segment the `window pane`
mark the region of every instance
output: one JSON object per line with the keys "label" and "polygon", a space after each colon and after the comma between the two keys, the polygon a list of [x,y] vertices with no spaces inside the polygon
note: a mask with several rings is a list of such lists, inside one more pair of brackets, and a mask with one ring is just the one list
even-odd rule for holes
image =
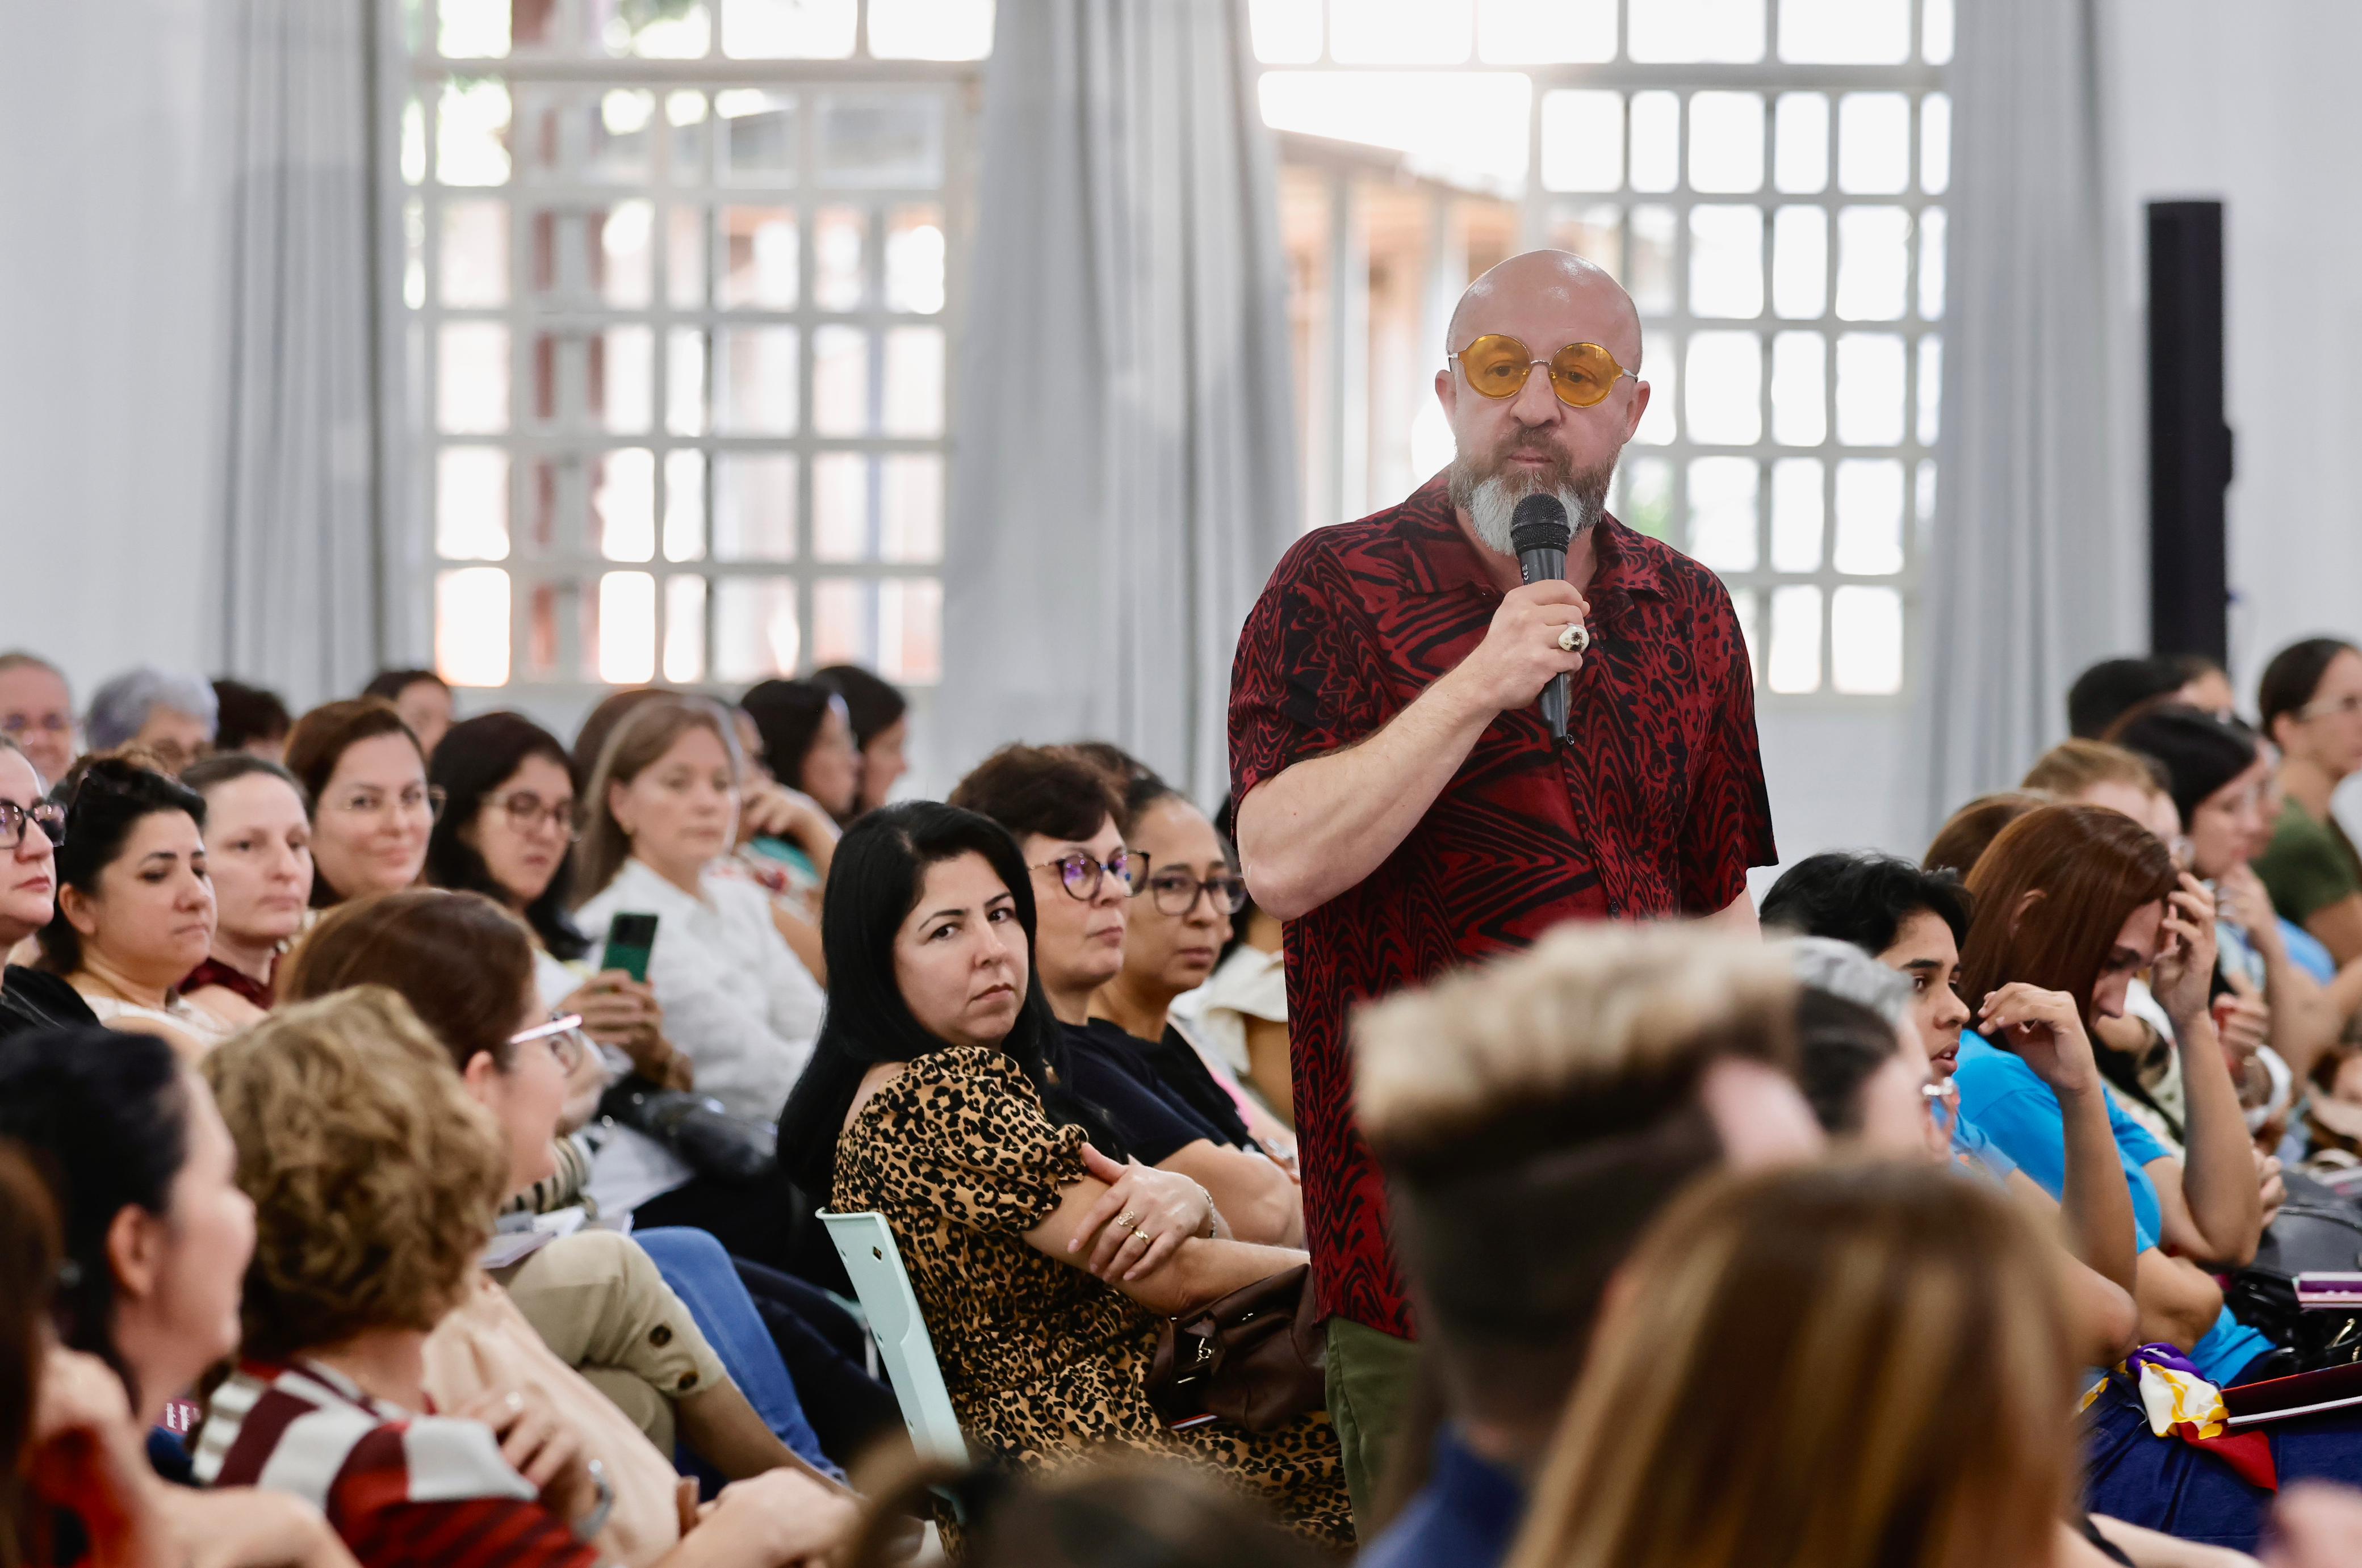
{"label": "window pane", "polygon": [[667,455],[665,462],[666,494],[662,552],[669,561],[691,561],[705,558],[705,453],[694,450],[675,450]]}
{"label": "window pane", "polygon": [[792,207],[756,207],[730,205],[719,209],[723,256],[718,304],[726,308],[792,309],[797,302],[799,283],[799,236],[796,213]]}
{"label": "window pane", "polygon": [[1794,585],[1777,588],[1771,594],[1770,653],[1766,660],[1767,683],[1774,693],[1801,694],[1816,691],[1820,686],[1820,623],[1821,590],[1815,586]]}
{"label": "window pane", "polygon": [[1688,466],[1689,553],[1702,564],[1719,571],[1749,571],[1758,566],[1759,551],[1757,534],[1760,469],[1754,459],[1736,457],[1714,457],[1694,459]]}
{"label": "window pane", "polygon": [[1772,396],[1774,441],[1783,446],[1817,447],[1827,438],[1827,394],[1826,344],[1820,333],[1805,331],[1783,331],[1773,339]]}
{"label": "window pane", "polygon": [[1749,588],[1731,591],[1733,610],[1739,624],[1747,649],[1751,671],[1759,684],[1761,680],[1762,646],[1760,600],[1757,589]]}
{"label": "window pane", "polygon": [[1691,211],[1690,314],[1696,316],[1750,319],[1762,314],[1762,209],[1752,205],[1699,205]]}
{"label": "window pane", "polygon": [[944,98],[933,93],[833,94],[822,99],[819,121],[818,174],[824,183],[845,186],[934,188],[944,178]]}
{"label": "window pane", "polygon": [[1937,497],[1937,465],[1935,459],[1924,459],[1917,464],[1914,479],[1914,517],[1923,535],[1934,520]]}
{"label": "window pane", "polygon": [[687,684],[704,679],[704,629],[707,586],[704,579],[695,575],[673,575],[666,582],[666,625],[664,637],[663,679],[669,683]]}
{"label": "window pane", "polygon": [[507,87],[498,81],[480,81],[469,83],[446,83],[437,102],[436,177],[441,184],[459,186],[494,186],[507,183],[512,174],[509,144],[511,102]]}
{"label": "window pane", "polygon": [[1589,205],[1573,209],[1562,204],[1553,209],[1548,227],[1548,243],[1555,248],[1569,250],[1600,266],[1621,282],[1626,276],[1620,208],[1611,204]]}
{"label": "window pane", "polygon": [[1910,0],[1780,0],[1780,56],[1785,61],[1805,63],[1898,64],[1910,58]]}
{"label": "window pane", "polygon": [[497,307],[506,304],[509,297],[509,239],[507,202],[497,200],[453,200],[442,206],[442,232],[438,256],[438,291],[443,304],[464,308]]}
{"label": "window pane", "polygon": [[408,195],[402,201],[403,246],[403,296],[405,306],[414,311],[423,309],[425,303],[425,224],[423,201],[415,195]]}
{"label": "window pane", "polygon": [[1899,336],[1851,333],[1839,336],[1837,346],[1837,436],[1846,446],[1893,446],[1901,444],[1904,432],[1904,341]]}
{"label": "window pane", "polygon": [[715,93],[713,102],[723,137],[724,173],[732,182],[745,183],[792,183],[797,172],[797,102],[791,95],[756,88],[735,88]]}
{"label": "window pane", "polygon": [[709,105],[704,93],[691,89],[674,89],[666,94],[666,121],[670,129],[669,162],[671,181],[683,184],[703,184],[710,177],[712,166]]}
{"label": "window pane", "polygon": [[859,453],[824,453],[813,460],[813,553],[816,560],[852,561],[871,558],[870,461]]}
{"label": "window pane", "polygon": [[1546,93],[1541,103],[1541,180],[1546,190],[1613,192],[1622,185],[1624,157],[1624,113],[1622,94],[1614,91],[1563,90]]}
{"label": "window pane", "polygon": [[436,457],[436,553],[443,558],[500,560],[509,556],[509,456],[503,449],[488,447],[446,447]]}
{"label": "window pane", "polygon": [[1838,214],[1839,260],[1837,283],[1836,314],[1841,320],[1899,320],[1905,309],[1911,221],[1907,209],[1893,206],[1844,207]]}
{"label": "window pane", "polygon": [[1324,10],[1322,0],[1251,0],[1250,15],[1253,42],[1258,61],[1266,64],[1299,64],[1319,61],[1324,49]]}
{"label": "window pane", "polygon": [[1832,560],[1837,570],[1851,575],[1891,575],[1903,569],[1902,536],[1904,499],[1904,466],[1899,460],[1847,458],[1838,464],[1836,477],[1836,539]]}
{"label": "window pane", "polygon": [[1922,33],[1923,56],[1928,64],[1948,64],[1952,58],[1954,39],[1954,0],[1926,0]]}
{"label": "window pane", "polygon": [[1703,445],[1751,445],[1761,438],[1762,346],[1753,332],[1700,331],[1689,338],[1685,379],[1689,393],[1685,411],[1691,441]]}
{"label": "window pane", "polygon": [[995,20],[994,0],[869,0],[869,44],[871,56],[880,59],[913,59],[944,61],[983,60],[990,53]]}
{"label": "window pane", "polygon": [[1831,598],[1832,687],[1842,694],[1891,695],[1901,690],[1903,669],[1903,620],[1901,594],[1894,589],[1882,587],[1848,586],[1837,589]]}
{"label": "window pane", "polygon": [[1631,0],[1629,57],[1641,62],[1750,62],[1762,60],[1765,49],[1765,0]]}
{"label": "window pane", "polygon": [[1838,121],[1838,185],[1847,193],[1900,193],[1910,182],[1910,107],[1908,96],[1900,93],[1853,93],[1840,99]]}
{"label": "window pane", "polygon": [[1828,98],[1820,93],[1789,93],[1781,94],[1776,105],[1774,185],[1783,193],[1814,194],[1826,190],[1828,178]]}
{"label": "window pane", "polygon": [[669,434],[696,436],[705,433],[707,406],[706,339],[702,330],[693,327],[670,328],[668,343],[668,409],[666,425]]}
{"label": "window pane", "polygon": [[600,281],[598,292],[604,304],[614,308],[645,309],[653,300],[654,259],[653,245],[654,209],[650,203],[637,200],[620,203],[604,214],[593,213],[587,217]]}
{"label": "window pane", "polygon": [[724,453],[715,458],[714,558],[721,561],[789,560],[796,558],[796,459],[793,456]]}
{"label": "window pane", "polygon": [[642,324],[607,328],[602,337],[603,353],[593,359],[591,412],[602,415],[605,430],[616,434],[636,434],[647,431],[653,423],[654,382],[654,339],[652,328]]}
{"label": "window pane", "polygon": [[1639,313],[1645,316],[1671,314],[1674,307],[1675,213],[1672,207],[1654,205],[1635,206],[1630,215],[1629,275],[1625,281]]}
{"label": "window pane", "polygon": [[945,304],[946,252],[941,209],[933,205],[899,207],[890,214],[885,243],[885,306],[891,311],[922,314],[940,314]]}
{"label": "window pane", "polygon": [[793,435],[797,423],[797,329],[790,326],[726,328],[717,333],[714,429],[724,435]]}
{"label": "window pane", "polygon": [[1827,297],[1827,216],[1825,209],[1817,206],[1783,206],[1774,217],[1772,294],[1774,313],[1784,318],[1813,320],[1824,315]]}
{"label": "window pane", "polygon": [[1777,572],[1810,573],[1820,569],[1824,525],[1823,464],[1817,458],[1789,458],[1777,460],[1772,467],[1772,567]]}
{"label": "window pane", "polygon": [[646,572],[613,572],[602,575],[599,586],[597,618],[597,676],[602,681],[616,685],[639,685],[652,680],[655,671],[655,578]]}
{"label": "window pane", "polygon": [[399,160],[404,182],[411,185],[422,184],[425,177],[425,135],[424,105],[414,95],[406,103],[401,118]]}
{"label": "window pane", "polygon": [[1701,91],[1690,98],[1690,185],[1701,193],[1740,193],[1757,191],[1762,184],[1765,127],[1764,100],[1759,93]]}
{"label": "window pane", "polygon": [[706,298],[706,250],[703,209],[692,206],[676,206],[669,209],[667,259],[668,301],[674,308],[693,309],[703,305]]}
{"label": "window pane", "polygon": [[838,578],[817,580],[813,592],[815,664],[855,663],[875,668],[877,662],[874,644],[873,609],[875,583],[858,580]]}
{"label": "window pane", "polygon": [[1676,336],[1669,332],[1658,334],[1642,376],[1651,384],[1652,396],[1634,437],[1643,444],[1668,445],[1677,437],[1676,410],[1680,344]]}
{"label": "window pane", "polygon": [[1679,138],[1680,95],[1665,90],[1634,93],[1631,101],[1630,137],[1630,186],[1638,192],[1671,192],[1680,183]]}
{"label": "window pane", "polygon": [[[1445,178],[1521,183],[1529,177],[1532,79],[1525,71],[1394,72],[1366,68],[1355,71],[1267,71],[1257,87],[1264,121],[1275,131],[1300,131],[1414,152],[1428,168]],[[1417,103],[1421,112],[1406,116],[1405,103]]]}
{"label": "window pane", "polygon": [[611,16],[602,30],[602,40],[610,53],[649,59],[694,59],[705,57],[711,50],[712,24],[708,0],[674,0],[664,6],[635,6],[624,8],[622,15]]}
{"label": "window pane", "polygon": [[1942,93],[1930,93],[1921,102],[1921,187],[1930,194],[1942,194],[1948,187],[1950,124],[1949,96]]}
{"label": "window pane", "polygon": [[1606,62],[1615,58],[1617,28],[1617,0],[1478,0],[1478,54],[1487,63],[1516,64]]}
{"label": "window pane", "polygon": [[877,669],[887,679],[911,684],[932,684],[941,679],[941,583],[933,579],[900,579],[878,584]]}
{"label": "window pane", "polygon": [[714,678],[735,684],[795,673],[801,647],[793,581],[777,578],[726,578],[714,582],[712,600]]}
{"label": "window pane", "polygon": [[840,59],[852,55],[856,24],[855,0],[722,0],[721,46],[725,56],[745,59],[811,58]]}
{"label": "window pane", "polygon": [[926,563],[941,559],[943,546],[943,458],[931,454],[906,454],[888,457],[881,461],[879,559],[894,562]]}
{"label": "window pane", "polygon": [[436,584],[436,666],[444,679],[454,686],[495,687],[507,683],[510,670],[510,574],[499,568],[475,567],[438,572]]}
{"label": "window pane", "polygon": [[446,322],[437,329],[436,425],[443,431],[458,434],[493,434],[507,430],[510,418],[510,334],[507,326],[488,322]]}
{"label": "window pane", "polygon": [[869,335],[856,328],[840,326],[816,327],[814,334],[813,429],[823,435],[848,436],[868,434],[871,427],[869,403]]}
{"label": "window pane", "polygon": [[633,448],[608,452],[591,460],[591,507],[598,525],[599,553],[608,560],[641,562],[652,559],[655,553],[654,456],[647,449]]}
{"label": "window pane", "polygon": [[1473,7],[1470,0],[1348,0],[1330,8],[1330,55],[1338,62],[1356,64],[1448,64],[1464,61],[1470,53]]}
{"label": "window pane", "polygon": [[1637,531],[1661,540],[1672,540],[1672,469],[1671,462],[1660,458],[1630,458],[1619,466],[1618,478],[1623,495],[1617,507],[1619,519]]}
{"label": "window pane", "polygon": [[932,326],[894,327],[886,332],[883,399],[883,431],[889,436],[924,437],[943,435],[944,425],[944,341],[942,330]]}
{"label": "window pane", "polygon": [[1931,334],[1919,340],[1916,383],[1917,406],[1916,438],[1920,445],[1929,447],[1937,445],[1940,433],[1941,367],[1942,344],[1939,335]]}
{"label": "window pane", "polygon": [[866,214],[857,209],[838,207],[822,209],[815,218],[814,301],[822,310],[849,311],[860,308],[866,302],[866,290],[863,257],[867,223]]}
{"label": "window pane", "polygon": [[1940,320],[1945,311],[1947,217],[1942,207],[1928,207],[1920,215],[1919,315],[1926,320]]}
{"label": "window pane", "polygon": [[438,28],[436,52],[447,58],[499,58],[510,53],[510,0],[441,0],[437,9]]}

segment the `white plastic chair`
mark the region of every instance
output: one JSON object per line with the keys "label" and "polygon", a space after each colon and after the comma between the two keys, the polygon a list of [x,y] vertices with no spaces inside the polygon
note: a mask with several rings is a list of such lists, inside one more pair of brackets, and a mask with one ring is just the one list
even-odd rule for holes
{"label": "white plastic chair", "polygon": [[820,1214],[852,1281],[916,1449],[921,1457],[964,1464],[970,1458],[916,1297],[885,1216],[876,1211],[840,1214],[822,1210]]}

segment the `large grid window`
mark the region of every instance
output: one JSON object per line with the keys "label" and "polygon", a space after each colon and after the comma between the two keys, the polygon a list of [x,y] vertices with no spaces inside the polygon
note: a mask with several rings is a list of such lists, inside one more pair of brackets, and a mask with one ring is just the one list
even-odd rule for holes
{"label": "large grid window", "polygon": [[[1455,192],[1452,222],[1440,206],[1426,266],[1483,259],[1470,209],[1515,204],[1522,244],[1554,244],[1596,259],[1628,287],[1643,318],[1651,405],[1617,480],[1617,514],[1715,568],[1729,583],[1765,689],[1776,697],[1894,695],[1905,689],[1905,626],[1935,501],[1950,112],[1940,69],[1951,55],[1951,0],[1254,0],[1265,116],[1280,127],[1402,148],[1409,172]],[[1449,436],[1421,397],[1412,428],[1382,426],[1374,392],[1367,434],[1334,435],[1345,473],[1329,487],[1352,503],[1363,473],[1387,478],[1387,447],[1403,472],[1422,475],[1449,457]],[[1340,237],[1325,255],[1333,276],[1348,246],[1375,247],[1379,220],[1347,215],[1343,182],[1319,219]],[[1427,288],[1418,391],[1441,359],[1440,311],[1472,267]],[[1368,355],[1334,355],[1333,367],[1380,363],[1385,341],[1374,313],[1362,325]],[[1388,287],[1384,269],[1333,290],[1366,310]],[[1402,201],[1402,175],[1363,204]],[[1369,505],[1392,498],[1371,482]]]}
{"label": "large grid window", "polygon": [[604,685],[651,682],[724,688],[848,659],[919,687],[938,679],[948,365],[955,325],[978,59],[990,46],[992,0],[412,0],[413,90],[400,120],[413,357],[436,569],[433,614],[436,666],[457,685],[527,688],[561,700]]}

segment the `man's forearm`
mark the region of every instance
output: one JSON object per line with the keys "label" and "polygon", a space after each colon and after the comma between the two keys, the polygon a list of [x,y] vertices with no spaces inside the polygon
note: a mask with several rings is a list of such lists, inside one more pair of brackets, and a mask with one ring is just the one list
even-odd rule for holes
{"label": "man's forearm", "polygon": [[1399,846],[1445,789],[1496,714],[1464,694],[1454,671],[1440,678],[1392,721],[1356,746],[1294,765],[1253,790],[1238,807],[1239,845],[1244,875],[1258,906],[1283,920],[1297,918],[1361,883]]}
{"label": "man's forearm", "polygon": [[2128,1292],[2135,1290],[2136,1245],[2135,1218],[2128,1187],[2107,1114],[2103,1093],[2096,1085],[2089,1093],[2061,1099],[2065,1129],[2064,1166],[2060,1207],[2076,1256],[2092,1270]]}

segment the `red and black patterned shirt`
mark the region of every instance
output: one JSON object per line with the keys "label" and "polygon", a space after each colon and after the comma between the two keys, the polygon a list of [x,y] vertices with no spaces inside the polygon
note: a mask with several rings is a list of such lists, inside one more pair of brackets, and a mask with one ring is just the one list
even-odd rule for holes
{"label": "red and black patterned shirt", "polygon": [[[1323,1311],[1400,1336],[1413,1337],[1401,1275],[1387,1243],[1382,1176],[1352,1121],[1347,1017],[1355,1005],[1531,941],[1568,918],[1645,918],[1716,912],[1740,896],[1748,867],[1777,861],[1759,753],[1749,654],[1726,588],[1708,569],[1608,517],[1595,530],[1595,572],[1585,592],[1593,646],[1573,684],[1567,747],[1554,749],[1537,706],[1504,712],[1490,724],[1435,804],[1393,855],[1362,884],[1286,925],[1285,953],[1295,1099],[1309,1244]],[[1376,732],[1481,643],[1503,598],[1458,523],[1440,475],[1397,506],[1357,522],[1313,530],[1287,552],[1245,624],[1234,667],[1229,734],[1236,799],[1298,762],[1341,749]]]}

